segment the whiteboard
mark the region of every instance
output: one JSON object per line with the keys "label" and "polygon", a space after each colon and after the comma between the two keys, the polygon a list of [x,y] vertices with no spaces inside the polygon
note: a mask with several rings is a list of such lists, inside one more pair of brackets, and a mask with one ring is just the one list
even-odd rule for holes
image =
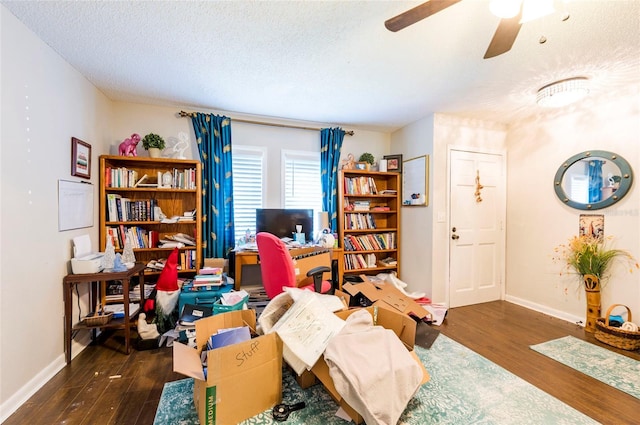
{"label": "whiteboard", "polygon": [[428,155],[423,155],[403,162],[403,206],[428,206]]}
{"label": "whiteboard", "polygon": [[93,193],[94,187],[92,183],[60,180],[58,182],[58,215],[59,231],[89,227],[93,227]]}

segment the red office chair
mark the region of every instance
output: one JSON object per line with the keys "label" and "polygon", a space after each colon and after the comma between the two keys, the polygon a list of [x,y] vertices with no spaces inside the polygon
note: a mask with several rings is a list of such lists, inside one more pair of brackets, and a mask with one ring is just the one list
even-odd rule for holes
{"label": "red office chair", "polygon": [[[294,264],[291,256],[283,241],[274,235],[266,232],[258,232],[256,236],[263,285],[269,299],[273,299],[277,295],[283,292],[283,287],[297,287]],[[313,276],[314,284],[302,287],[302,289],[314,290],[320,293],[333,293],[333,287],[331,282],[322,280],[323,273],[332,271],[328,266],[320,266],[312,269],[307,272],[307,276]]]}

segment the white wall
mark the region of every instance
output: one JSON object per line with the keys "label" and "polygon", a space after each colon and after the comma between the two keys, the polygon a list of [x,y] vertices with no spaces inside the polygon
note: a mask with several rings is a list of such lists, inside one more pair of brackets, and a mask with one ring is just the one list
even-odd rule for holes
{"label": "white wall", "polygon": [[[640,259],[640,194],[637,181],[633,183],[627,196],[611,207],[593,211],[582,211],[570,208],[556,197],[553,186],[554,175],[563,162],[575,154],[590,150],[607,150],[624,157],[630,164],[637,180],[640,167],[640,99],[635,93],[627,98],[606,102],[587,101],[565,113],[521,123],[512,127],[509,132],[507,224],[507,299],[572,321],[584,320],[586,304],[584,293],[574,275],[560,275],[561,265],[552,260],[555,247],[577,234],[580,214],[603,214],[605,218],[604,231],[606,236],[613,236],[613,247],[630,251],[636,259]],[[640,317],[640,269],[629,274],[620,264],[612,270],[612,276],[602,294],[603,313],[613,303],[625,304],[631,307],[634,318]]]}
{"label": "white wall", "polygon": [[400,279],[407,283],[410,292],[425,292],[428,297],[433,297],[433,282],[432,278],[434,254],[433,243],[433,220],[434,202],[432,198],[434,193],[433,174],[434,151],[433,146],[433,136],[434,116],[430,115],[397,131],[392,134],[391,154],[402,154],[404,160],[424,155],[429,155],[429,201],[427,207],[401,207],[400,257]]}
{"label": "white wall", "polygon": [[[3,420],[64,365],[62,278],[67,274],[73,236],[88,233],[97,249],[98,199],[94,195],[94,227],[58,232],[57,187],[59,179],[80,181],[70,175],[71,137],[76,137],[92,145],[91,182],[98,183],[96,156],[102,153],[111,118],[110,102],[83,77],[19,22],[4,6],[0,6],[1,46],[1,142],[2,152],[0,174],[1,206],[0,307],[0,410]],[[76,353],[80,344],[73,344]],[[74,318],[78,314],[74,304]]]}

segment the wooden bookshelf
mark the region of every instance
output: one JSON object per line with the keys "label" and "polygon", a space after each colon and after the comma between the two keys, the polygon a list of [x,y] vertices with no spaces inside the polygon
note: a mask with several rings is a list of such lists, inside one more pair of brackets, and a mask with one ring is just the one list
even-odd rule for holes
{"label": "wooden bookshelf", "polygon": [[[341,170],[339,177],[338,231],[340,245],[343,249],[344,263],[343,273],[347,275],[362,274],[373,274],[396,271],[399,275],[400,257],[400,215],[401,177],[399,173],[356,170]],[[389,264],[382,263],[386,259],[392,259]]]}
{"label": "wooden bookshelf", "polygon": [[[195,245],[189,245],[179,248],[179,274],[195,273],[202,265],[201,220],[201,163],[196,160],[183,160],[164,158],[132,157],[104,155],[100,157],[100,250],[105,251],[108,237],[113,239],[116,252],[122,253],[126,233],[132,237],[136,261],[147,264],[152,260],[166,259],[173,249],[172,247],[161,248],[157,245],[159,240],[180,233],[195,238]],[[154,210],[153,206],[158,206],[167,218],[183,217],[186,211],[195,211],[194,217],[171,223],[162,223]],[[159,270],[145,269],[145,276],[159,275]],[[143,182],[146,186],[135,185],[146,173],[147,177]],[[167,185],[162,184],[164,174]],[[119,209],[114,202],[120,203]]]}

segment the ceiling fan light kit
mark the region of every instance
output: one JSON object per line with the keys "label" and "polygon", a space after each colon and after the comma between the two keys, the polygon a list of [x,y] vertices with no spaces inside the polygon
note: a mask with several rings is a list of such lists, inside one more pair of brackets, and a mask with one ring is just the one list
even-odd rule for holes
{"label": "ceiling fan light kit", "polygon": [[[492,0],[489,4],[490,11],[501,19],[483,59],[489,59],[507,52],[511,49],[523,23],[551,14],[555,11],[553,0]],[[385,21],[385,27],[389,30],[395,32],[407,27],[433,15],[460,2],[462,0],[430,0]]]}
{"label": "ceiling fan light kit", "polygon": [[574,77],[554,82],[543,87],[538,90],[536,100],[538,105],[545,107],[561,107],[578,101],[586,96],[589,92],[588,78],[584,77]]}
{"label": "ceiling fan light kit", "polygon": [[553,0],[492,0],[489,5],[491,13],[500,18],[504,19],[513,18],[520,12],[520,8],[522,7],[522,17],[519,23],[524,23],[546,16],[555,12],[554,4]]}
{"label": "ceiling fan light kit", "polygon": [[492,14],[500,18],[513,18],[519,13],[520,9],[520,0],[492,0],[489,5],[490,10]]}
{"label": "ceiling fan light kit", "polygon": [[534,20],[554,13],[555,11],[554,4],[553,0],[524,0],[522,6],[522,16],[521,23],[529,22]]}

